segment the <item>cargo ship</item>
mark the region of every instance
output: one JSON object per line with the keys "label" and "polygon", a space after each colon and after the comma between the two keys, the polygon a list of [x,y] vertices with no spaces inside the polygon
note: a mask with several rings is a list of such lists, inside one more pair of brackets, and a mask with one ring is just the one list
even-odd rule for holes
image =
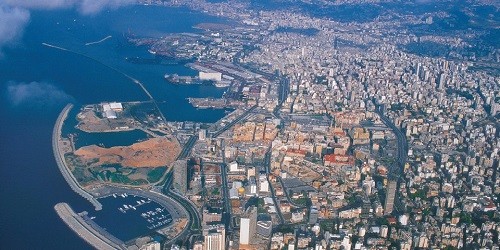
{"label": "cargo ship", "polygon": [[194,59],[178,59],[165,56],[157,55],[153,58],[135,57],[126,57],[125,60],[131,63],[138,64],[151,64],[170,65],[175,65],[184,64],[188,63],[193,62]]}
{"label": "cargo ship", "polygon": [[174,84],[185,85],[213,85],[213,81],[205,80],[200,80],[198,76],[181,76],[177,74],[165,74],[164,77],[167,81]]}
{"label": "cargo ship", "polygon": [[164,76],[165,80],[175,84],[197,84],[192,82],[196,80],[198,79],[197,77],[187,76],[179,76],[178,74],[174,74],[170,75],[169,74],[165,74]]}

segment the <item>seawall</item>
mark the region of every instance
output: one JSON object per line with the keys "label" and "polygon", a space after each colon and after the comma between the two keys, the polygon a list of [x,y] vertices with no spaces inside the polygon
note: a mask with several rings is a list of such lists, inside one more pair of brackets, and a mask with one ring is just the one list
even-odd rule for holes
{"label": "seawall", "polygon": [[80,237],[97,249],[125,249],[124,245],[120,245],[117,243],[112,241],[95,229],[90,225],[86,222],[84,218],[74,212],[72,208],[66,203],[59,203],[54,206],[54,208],[61,219]]}
{"label": "seawall", "polygon": [[72,104],[68,104],[62,111],[57,119],[53,130],[52,141],[52,145],[55,159],[59,169],[66,181],[70,186],[74,192],[78,193],[78,194],[86,199],[93,204],[96,210],[102,210],[102,204],[93,196],[82,188],[77,181],[66,164],[64,152],[62,152],[60,147],[62,143],[61,136],[61,132],[63,124],[73,106]]}

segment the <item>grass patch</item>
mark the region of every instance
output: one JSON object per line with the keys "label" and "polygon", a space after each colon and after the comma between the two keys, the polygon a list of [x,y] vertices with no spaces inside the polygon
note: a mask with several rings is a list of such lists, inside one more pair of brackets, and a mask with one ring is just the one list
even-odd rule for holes
{"label": "grass patch", "polygon": [[159,181],[160,179],[164,174],[167,169],[166,167],[157,167],[148,172],[147,176],[147,180],[151,183],[154,183]]}

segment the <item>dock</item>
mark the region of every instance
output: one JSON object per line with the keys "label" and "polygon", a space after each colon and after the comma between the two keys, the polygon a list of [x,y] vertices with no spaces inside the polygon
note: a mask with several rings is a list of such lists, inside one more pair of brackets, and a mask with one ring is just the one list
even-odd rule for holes
{"label": "dock", "polygon": [[66,163],[63,150],[60,149],[63,143],[61,132],[63,124],[73,106],[72,104],[68,104],[62,111],[57,119],[53,130],[52,139],[52,146],[54,154],[55,159],[59,169],[67,183],[69,184],[73,191],[77,193],[81,196],[86,199],[93,204],[96,210],[102,210],[102,204],[93,196],[81,187],[71,172],[69,168]]}
{"label": "dock", "polygon": [[125,245],[119,242],[115,242],[108,238],[89,224],[86,221],[83,217],[75,213],[71,207],[66,203],[59,203],[54,206],[54,208],[59,216],[77,235],[83,239],[96,249],[125,249]]}

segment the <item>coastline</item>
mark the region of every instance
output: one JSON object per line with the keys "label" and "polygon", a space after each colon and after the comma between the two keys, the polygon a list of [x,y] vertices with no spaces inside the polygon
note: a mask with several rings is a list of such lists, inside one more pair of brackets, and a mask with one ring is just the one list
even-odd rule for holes
{"label": "coastline", "polygon": [[[59,169],[64,178],[71,188],[75,192],[92,203],[97,211],[102,210],[102,205],[97,199],[112,195],[114,193],[126,193],[150,199],[159,204],[168,210],[174,220],[185,218],[190,222],[191,220],[188,215],[188,211],[178,202],[174,199],[154,190],[149,191],[131,187],[120,187],[105,185],[94,190],[92,194],[81,187],[71,172],[65,161],[64,157],[65,151],[63,147],[68,147],[68,142],[71,146],[69,139],[62,138],[62,127],[70,111],[73,107],[72,103],[66,105],[59,115],[57,119],[53,130],[52,141],[53,152]],[[126,249],[127,244],[106,231],[97,224],[86,217],[87,212],[77,213],[73,210],[69,204],[62,202],[55,205],[54,208],[59,216],[70,228],[74,232],[92,246],[98,249]],[[185,234],[189,228],[187,225],[180,233],[169,241],[172,241]]]}
{"label": "coastline", "polygon": [[115,242],[108,236],[102,234],[85,221],[84,218],[74,212],[74,210],[66,203],[59,203],[54,206],[54,208],[59,216],[65,223],[69,227],[80,237],[97,249],[126,249],[123,243]]}
{"label": "coastline", "polygon": [[86,199],[94,205],[96,211],[101,210],[103,205],[92,195],[83,189],[78,183],[71,172],[66,164],[64,157],[64,153],[60,150],[60,144],[63,143],[61,139],[62,138],[61,131],[64,122],[73,106],[73,104],[67,104],[61,112],[57,119],[53,130],[52,141],[52,146],[55,159],[59,169],[64,178],[74,192]]}

